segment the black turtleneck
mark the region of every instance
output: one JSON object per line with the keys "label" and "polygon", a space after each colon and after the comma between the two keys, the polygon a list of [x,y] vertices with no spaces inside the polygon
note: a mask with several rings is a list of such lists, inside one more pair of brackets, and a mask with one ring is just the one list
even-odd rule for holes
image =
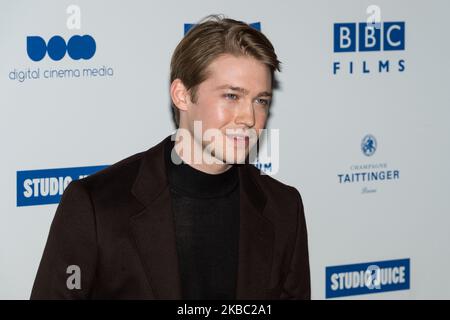
{"label": "black turtleneck", "polygon": [[[239,182],[238,169],[235,165],[221,174],[208,174],[198,170],[183,162],[178,165],[173,163],[171,159],[171,152],[175,142],[171,141],[165,145],[165,154],[167,173],[170,187],[175,225],[177,250],[181,277],[183,299],[235,299],[238,262],[239,230]],[[181,162],[179,156],[173,151],[174,156]]]}

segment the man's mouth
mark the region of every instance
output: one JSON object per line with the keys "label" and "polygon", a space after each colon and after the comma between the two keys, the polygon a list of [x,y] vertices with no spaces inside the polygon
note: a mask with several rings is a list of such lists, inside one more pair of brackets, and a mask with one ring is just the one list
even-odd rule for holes
{"label": "man's mouth", "polygon": [[227,138],[231,140],[236,144],[247,145],[249,144],[249,136],[245,135],[231,134],[226,134]]}

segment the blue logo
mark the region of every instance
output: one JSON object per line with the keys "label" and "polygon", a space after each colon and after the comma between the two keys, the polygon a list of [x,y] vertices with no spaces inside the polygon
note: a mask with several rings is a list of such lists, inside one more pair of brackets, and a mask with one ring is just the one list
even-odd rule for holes
{"label": "blue logo", "polygon": [[334,23],[334,52],[345,52],[368,51],[392,51],[405,50],[405,22],[386,22],[378,24],[375,26],[366,22],[357,23]]}
{"label": "blue logo", "polygon": [[67,53],[71,59],[76,60],[82,59],[87,60],[91,59],[94,55],[96,51],[96,43],[93,37],[89,35],[82,35],[84,36],[76,35],[72,36],[67,43],[61,36],[55,35],[46,43],[42,37],[38,36],[27,36],[27,54],[30,59],[37,62],[43,59],[47,53],[50,58],[55,61],[61,60]]}
{"label": "blue logo", "polygon": [[333,298],[340,297],[384,292],[410,289],[410,258],[403,259],[364,263],[326,267],[325,276],[326,294],[326,298]]}
{"label": "blue logo", "polygon": [[[405,50],[405,21],[398,21],[396,22],[370,23],[366,22],[354,23],[333,23],[333,50],[342,60],[333,61],[332,66],[333,75],[342,74],[382,74],[393,72],[404,72],[406,69],[406,60],[401,57],[394,57],[386,56],[386,52],[401,51]],[[360,53],[358,54],[344,55],[341,53]],[[379,54],[365,54],[370,52]]]}
{"label": "blue logo", "polygon": [[259,162],[259,160],[257,160],[253,165],[259,170],[267,174],[272,172],[272,163],[270,162]]}
{"label": "blue logo", "polygon": [[103,165],[101,166],[94,166],[69,168],[47,169],[37,170],[17,171],[17,206],[27,206],[59,203],[61,196],[68,185],[71,181],[83,178],[107,167],[108,166]]}
{"label": "blue logo", "polygon": [[372,156],[375,152],[377,148],[377,141],[373,135],[368,134],[362,139],[361,144],[361,149],[364,155],[368,156]]}
{"label": "blue logo", "polygon": [[[184,35],[186,35],[189,30],[197,24],[185,23],[184,26]],[[251,25],[249,26],[259,31],[261,31],[261,23],[259,22],[255,22],[257,23],[252,23],[248,24]]]}

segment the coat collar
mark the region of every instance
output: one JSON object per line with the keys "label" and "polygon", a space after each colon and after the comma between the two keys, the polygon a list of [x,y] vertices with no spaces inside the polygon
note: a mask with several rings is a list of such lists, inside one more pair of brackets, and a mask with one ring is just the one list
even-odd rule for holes
{"label": "coat collar", "polygon": [[[164,157],[164,144],[170,142],[171,135],[144,153],[139,172],[132,188],[132,193],[145,208],[130,218],[131,229],[151,288],[156,299],[181,299],[181,282],[176,247],[175,228],[171,205],[171,195],[168,186]],[[272,224],[263,214],[267,199],[251,175],[249,164],[239,165],[240,193],[240,230],[238,264],[238,273],[236,295],[236,299],[263,299],[267,297],[268,281],[270,277],[273,251],[274,232]]]}

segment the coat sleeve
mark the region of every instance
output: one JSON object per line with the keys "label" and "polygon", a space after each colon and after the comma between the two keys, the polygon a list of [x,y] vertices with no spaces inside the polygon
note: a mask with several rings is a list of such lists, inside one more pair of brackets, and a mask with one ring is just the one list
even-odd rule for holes
{"label": "coat sleeve", "polygon": [[95,274],[97,253],[96,226],[92,203],[88,194],[81,181],[73,181],[67,187],[57,208],[50,230],[46,244],[31,293],[31,299],[85,299],[89,298]]}
{"label": "coat sleeve", "polygon": [[297,215],[295,241],[295,245],[291,259],[290,266],[281,294],[280,299],[287,299],[291,300],[298,299],[303,299],[308,300],[311,298],[310,277],[307,231],[303,205],[300,193],[294,188],[297,200]]}

